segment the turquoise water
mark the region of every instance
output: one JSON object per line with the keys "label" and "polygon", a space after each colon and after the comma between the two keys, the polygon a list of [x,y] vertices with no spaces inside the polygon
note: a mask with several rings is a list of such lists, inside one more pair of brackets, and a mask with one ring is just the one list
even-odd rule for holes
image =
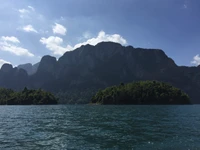
{"label": "turquoise water", "polygon": [[136,150],[145,149],[159,150],[160,149],[191,150],[200,149],[200,105],[182,106],[98,106],[82,105],[78,106],[68,105],[59,105],[55,106],[0,106],[0,149],[9,149],[13,150],[18,149],[23,149],[27,150],[31,149],[35,150],[40,149],[54,149],[58,150],[65,149],[121,149],[132,149]]}

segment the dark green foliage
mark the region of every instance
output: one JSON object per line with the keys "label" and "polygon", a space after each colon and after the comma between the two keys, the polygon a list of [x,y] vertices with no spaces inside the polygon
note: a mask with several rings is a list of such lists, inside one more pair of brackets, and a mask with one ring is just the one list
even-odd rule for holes
{"label": "dark green foliage", "polygon": [[38,105],[53,104],[57,104],[58,102],[58,101],[51,93],[47,92],[44,91],[40,89],[36,90],[29,90],[25,87],[23,91],[19,92],[14,92],[14,91],[10,89],[0,88],[0,105]]}
{"label": "dark green foliage", "polygon": [[115,86],[109,87],[96,93],[96,95],[92,97],[91,103],[109,104],[159,104],[190,104],[190,100],[187,94],[186,94],[179,89],[174,87],[169,84],[163,82],[153,81],[140,81],[136,82],[127,84],[122,84],[122,82],[119,86]]}
{"label": "dark green foliage", "polygon": [[76,90],[68,90],[67,92],[63,92],[61,91],[57,93],[55,93],[55,96],[59,98],[59,104],[88,104],[90,102],[91,96],[95,94],[98,90],[97,89],[89,88],[91,89],[80,90],[82,89]]}

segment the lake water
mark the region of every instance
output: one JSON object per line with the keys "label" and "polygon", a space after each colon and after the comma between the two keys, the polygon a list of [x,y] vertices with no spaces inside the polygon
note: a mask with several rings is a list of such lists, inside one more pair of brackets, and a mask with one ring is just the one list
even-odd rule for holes
{"label": "lake water", "polygon": [[54,149],[58,150],[67,149],[78,149],[82,150],[87,149],[132,149],[136,150],[145,149],[160,150],[158,149],[191,150],[200,149],[200,105],[182,106],[111,106],[89,105],[58,105],[56,106],[0,106],[0,149],[4,150],[9,149],[13,150],[18,149],[31,150],[47,149],[45,150]]}

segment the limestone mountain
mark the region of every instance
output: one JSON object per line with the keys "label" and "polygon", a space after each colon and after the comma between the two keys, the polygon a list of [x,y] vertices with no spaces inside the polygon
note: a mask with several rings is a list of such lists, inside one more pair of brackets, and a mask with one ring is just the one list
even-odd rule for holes
{"label": "limestone mountain", "polygon": [[37,69],[38,69],[39,63],[37,63],[33,65],[30,63],[26,63],[28,64],[22,64],[17,66],[17,68],[20,68],[26,70],[26,72],[29,74],[27,75],[31,75],[35,73],[36,73]]}
{"label": "limestone mountain", "polygon": [[[131,46],[123,46],[119,44],[111,42],[103,42],[94,46],[88,45],[82,46],[72,51],[67,52],[57,60],[55,57],[49,56],[44,56],[40,62],[37,71],[33,74],[28,76],[27,81],[23,83],[31,88],[42,88],[57,93],[64,93],[68,95],[79,95],[80,92],[89,96],[87,98],[91,96],[90,90],[95,91],[113,85],[117,85],[122,82],[126,83],[134,81],[145,80],[155,80],[167,82],[178,88],[180,88],[190,96],[193,103],[200,103],[198,99],[200,96],[200,67],[189,67],[177,66],[174,61],[170,58],[160,49],[151,49],[135,48]],[[2,86],[2,81],[6,76],[0,78],[0,86]],[[6,70],[3,66],[1,69],[0,76],[2,71]],[[6,86],[11,86],[7,84]]]}
{"label": "limestone mountain", "polygon": [[29,78],[27,72],[23,69],[18,69],[17,67],[13,68],[14,67],[10,64],[5,64],[1,67],[0,74],[0,87],[16,89],[17,90],[19,90],[23,88],[28,85],[28,82]]}

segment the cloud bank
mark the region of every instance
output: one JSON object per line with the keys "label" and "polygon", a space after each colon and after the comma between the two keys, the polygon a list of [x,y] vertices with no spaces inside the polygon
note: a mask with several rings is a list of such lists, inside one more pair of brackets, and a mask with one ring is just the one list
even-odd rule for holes
{"label": "cloud bank", "polygon": [[87,41],[80,43],[76,44],[73,49],[75,49],[83,45],[88,45],[86,44],[95,45],[101,42],[109,42],[107,41],[123,44],[121,45],[126,45],[127,43],[127,42],[121,35],[117,34],[107,34],[103,31],[100,31],[97,36],[97,37],[89,39]]}
{"label": "cloud bank", "polygon": [[77,44],[73,46],[69,45],[68,44],[65,48],[63,45],[63,39],[59,37],[55,36],[51,36],[47,38],[43,37],[40,40],[41,43],[47,46],[45,47],[54,53],[52,54],[59,55],[63,55],[66,51],[70,51],[75,49],[83,45],[88,45],[86,44],[94,45],[99,44],[97,43],[109,41],[119,43],[123,45],[126,45],[127,43],[126,39],[124,39],[121,35],[117,34],[107,34],[103,31],[100,31],[97,36],[97,37],[92,38],[87,40],[87,41],[80,43]]}
{"label": "cloud bank", "polygon": [[53,54],[57,55],[61,55],[67,51],[68,50],[72,48],[70,47],[62,47],[63,41],[63,39],[59,37],[55,36],[51,36],[47,38],[44,38],[44,37],[40,39],[40,42],[45,45],[46,45],[46,48],[53,52]]}

